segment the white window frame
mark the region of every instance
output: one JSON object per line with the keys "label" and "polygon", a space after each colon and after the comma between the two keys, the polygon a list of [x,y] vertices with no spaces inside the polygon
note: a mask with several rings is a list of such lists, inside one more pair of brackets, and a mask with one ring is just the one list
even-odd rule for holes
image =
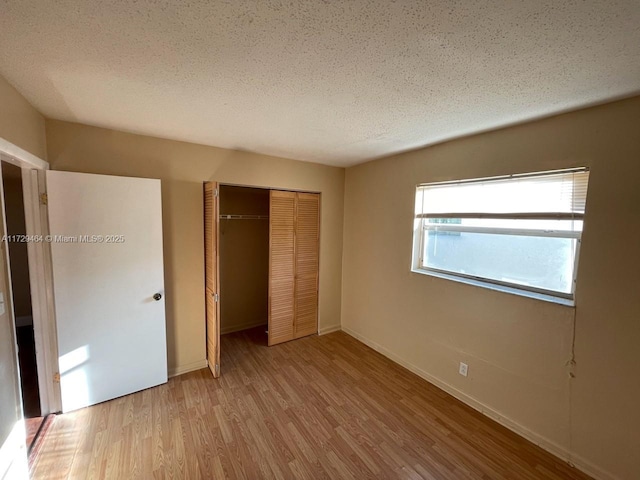
{"label": "white window frame", "polygon": [[[452,212],[450,213],[441,213],[417,214],[414,219],[413,250],[411,271],[415,273],[424,274],[490,289],[570,306],[575,306],[575,293],[580,252],[582,231],[477,227],[454,224],[427,224],[427,218],[481,218],[523,220],[541,219],[576,220],[584,220],[584,214],[576,213],[460,213]],[[458,232],[501,234],[576,239],[576,245],[573,267],[572,288],[570,293],[555,291],[478,276],[430,267],[423,265],[424,243],[427,231]],[[518,175],[513,175],[457,181],[421,184],[416,186],[416,196],[420,189],[426,186],[461,183],[484,182],[514,178],[550,175],[560,173],[567,173],[589,171],[587,167]]]}

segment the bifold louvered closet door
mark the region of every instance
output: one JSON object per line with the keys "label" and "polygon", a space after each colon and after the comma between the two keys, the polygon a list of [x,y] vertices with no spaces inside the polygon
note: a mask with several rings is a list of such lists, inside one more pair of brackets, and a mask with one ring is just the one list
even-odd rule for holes
{"label": "bifold louvered closet door", "polygon": [[207,361],[214,378],[218,378],[220,374],[220,306],[218,299],[219,283],[219,241],[218,237],[219,229],[219,205],[218,184],[214,182],[208,182],[204,184],[205,258],[206,329]]}
{"label": "bifold louvered closet door", "polygon": [[290,192],[271,190],[270,217],[269,316],[269,346],[313,334],[317,332],[318,310],[319,231],[320,194]]}
{"label": "bifold louvered closet door", "polygon": [[318,311],[318,276],[319,254],[319,194],[296,193],[296,251],[295,292],[295,308],[294,337],[298,338],[317,333]]}

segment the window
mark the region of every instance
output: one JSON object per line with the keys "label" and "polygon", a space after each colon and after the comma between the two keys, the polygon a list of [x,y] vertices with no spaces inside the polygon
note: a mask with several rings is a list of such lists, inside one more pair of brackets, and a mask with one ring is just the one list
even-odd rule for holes
{"label": "window", "polygon": [[417,186],[413,270],[415,271],[533,296],[573,299],[579,249],[584,217],[589,171],[585,168],[480,179],[425,184]]}

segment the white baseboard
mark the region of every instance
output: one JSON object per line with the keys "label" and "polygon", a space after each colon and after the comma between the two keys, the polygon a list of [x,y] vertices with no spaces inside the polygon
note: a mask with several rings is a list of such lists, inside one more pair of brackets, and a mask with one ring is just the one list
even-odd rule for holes
{"label": "white baseboard", "polygon": [[190,363],[185,365],[179,366],[173,369],[170,369],[168,373],[169,378],[184,374],[207,367],[209,362],[205,359],[199,361]]}
{"label": "white baseboard", "polygon": [[332,325],[334,326],[329,326],[320,328],[318,332],[319,335],[323,335],[337,331],[338,331],[342,330],[340,325]]}
{"label": "white baseboard", "polygon": [[252,328],[264,325],[266,330],[267,321],[261,321],[259,322],[253,322],[235,325],[225,327],[221,327],[220,334],[222,335]]}
{"label": "white baseboard", "polygon": [[451,395],[462,402],[494,420],[505,427],[535,444],[557,457],[597,480],[620,480],[619,478],[605,471],[583,458],[569,451],[552,441],[507,418],[492,408],[478,401],[472,397],[435,377],[418,367],[406,361],[377,343],[372,341],[347,327],[340,328],[345,332],[383,355],[398,364],[402,366]]}

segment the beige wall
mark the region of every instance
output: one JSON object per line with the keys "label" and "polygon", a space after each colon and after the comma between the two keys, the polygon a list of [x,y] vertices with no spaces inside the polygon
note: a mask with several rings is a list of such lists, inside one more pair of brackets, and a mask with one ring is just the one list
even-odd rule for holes
{"label": "beige wall", "polygon": [[0,137],[41,158],[46,161],[46,149],[45,120],[43,116],[28,103],[23,96],[0,75]]}
{"label": "beige wall", "polygon": [[[220,219],[220,250],[221,312],[220,325],[222,334],[267,324],[268,318],[269,238],[269,221],[265,219],[246,220],[242,219]],[[235,215],[259,215],[268,217],[270,204],[269,190],[232,187],[223,185],[220,189],[220,213]]]}
{"label": "beige wall", "polygon": [[[17,420],[22,418],[18,382],[18,367],[15,347],[14,328],[10,311],[12,307],[9,293],[4,247],[0,256],[0,290],[5,296],[5,313],[0,316],[0,453],[7,437]],[[35,155],[46,158],[44,118],[11,86],[0,75],[0,136]],[[0,233],[4,233],[4,224],[0,221],[1,226]]]}
{"label": "beige wall", "polygon": [[[640,248],[640,97],[446,143],[350,168],[346,172],[342,326],[476,406],[552,448],[572,452],[575,462],[595,471],[608,472],[624,479],[640,478],[640,380]],[[410,272],[415,187],[417,183],[556,169],[584,165],[592,168],[578,279],[576,309]],[[570,359],[574,313],[576,322],[576,379],[571,381],[566,363]],[[460,360],[470,365],[467,379],[457,374]]]}
{"label": "beige wall", "polygon": [[162,180],[164,236],[165,285],[167,294],[168,355],[170,372],[179,372],[200,365],[205,358],[205,350],[202,182],[212,180],[231,184],[317,191],[322,192],[322,216],[321,220],[319,325],[321,329],[340,325],[343,225],[344,169],[248,153],[130,134],[65,122],[46,120],[48,157],[53,169],[93,173],[158,178]]}

